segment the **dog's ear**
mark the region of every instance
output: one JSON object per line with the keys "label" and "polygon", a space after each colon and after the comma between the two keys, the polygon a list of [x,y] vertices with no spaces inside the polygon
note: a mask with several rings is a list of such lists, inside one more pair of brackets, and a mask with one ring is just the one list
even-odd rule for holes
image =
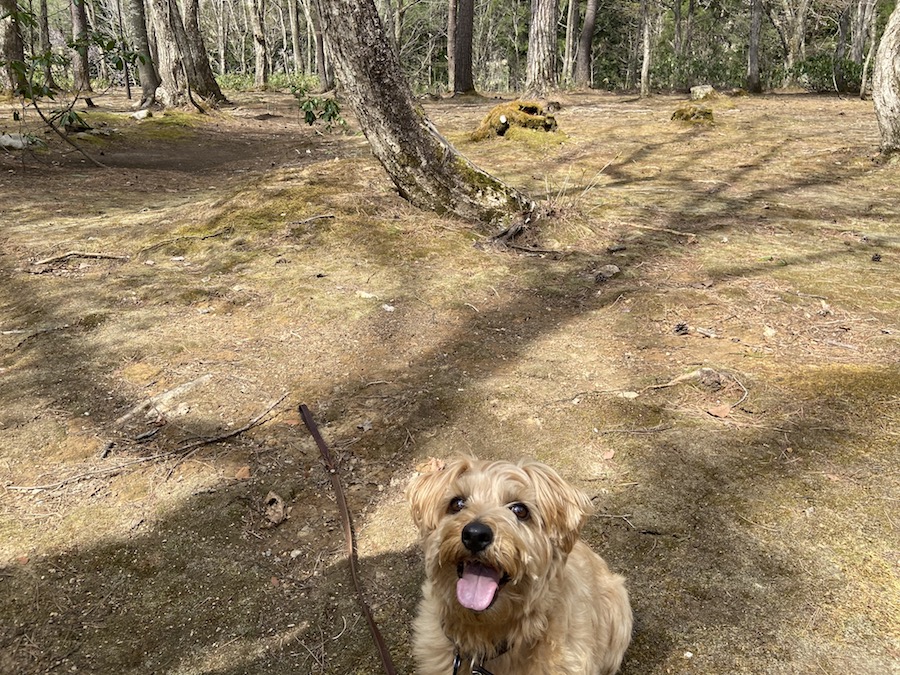
{"label": "dog's ear", "polygon": [[438,467],[432,467],[414,478],[407,487],[406,497],[410,505],[413,520],[423,538],[435,529],[447,511],[448,500],[454,496],[449,493],[451,485],[470,468],[473,458],[465,457],[458,457]]}
{"label": "dog's ear", "polygon": [[586,493],[568,483],[553,469],[541,463],[535,462],[526,462],[521,465],[522,470],[528,475],[534,487],[537,504],[550,538],[566,553],[570,552],[588,515],[593,512],[593,505]]}

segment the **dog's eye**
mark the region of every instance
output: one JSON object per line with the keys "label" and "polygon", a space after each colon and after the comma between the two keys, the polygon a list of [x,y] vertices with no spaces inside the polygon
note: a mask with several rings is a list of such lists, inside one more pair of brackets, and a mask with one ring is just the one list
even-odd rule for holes
{"label": "dog's eye", "polygon": [[526,505],[522,503],[513,503],[509,508],[518,519],[523,521],[528,519],[530,515],[530,511]]}
{"label": "dog's eye", "polygon": [[465,508],[465,499],[461,497],[455,497],[451,499],[448,505],[448,513],[458,513]]}

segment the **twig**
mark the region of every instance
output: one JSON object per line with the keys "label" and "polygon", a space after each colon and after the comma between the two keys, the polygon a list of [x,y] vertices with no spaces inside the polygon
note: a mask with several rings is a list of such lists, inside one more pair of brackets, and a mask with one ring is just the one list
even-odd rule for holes
{"label": "twig", "polygon": [[692,238],[696,238],[697,234],[689,232],[684,232],[672,229],[645,225],[635,224],[631,223],[629,227],[646,230],[659,232]]}
{"label": "twig", "polygon": [[212,379],[212,374],[207,374],[198,378],[181,384],[173,388],[160,393],[137,405],[129,411],[118,418],[114,423],[116,426],[120,426],[137,414],[151,407],[155,408],[167,405],[170,401],[192,389],[198,385],[206,382]]}
{"label": "twig", "polygon": [[143,248],[138,251],[137,255],[142,255],[148,252],[167,245],[173,243],[188,239],[197,239],[201,241],[231,233],[234,231],[233,226],[227,226],[212,233],[204,235],[184,235],[172,238],[155,243]]}
{"label": "twig", "polygon": [[17,491],[38,491],[55,490],[75,483],[94,478],[105,477],[112,477],[127,468],[134,465],[163,459],[171,456],[171,452],[159,454],[135,459],[121,463],[113,467],[91,471],[76,475],[51,484],[28,486],[6,486],[6,489]]}
{"label": "twig", "polygon": [[321,219],[333,219],[336,217],[332,214],[323,214],[310,217],[302,220],[292,221],[287,224],[291,225],[302,225]]}
{"label": "twig", "polygon": [[48,119],[37,103],[34,99],[31,103],[44,123],[66,143],[72,147],[89,161],[97,167],[105,169],[110,167],[108,167],[94,158],[73,141]]}
{"label": "twig", "polygon": [[644,428],[631,428],[633,429],[622,428],[603,430],[599,431],[600,434],[611,434],[615,433],[630,434],[646,434],[662,432],[674,428],[670,425],[660,424],[654,427]]}
{"label": "twig", "polygon": [[34,266],[51,264],[73,258],[106,259],[126,261],[129,260],[128,256],[114,255],[100,253],[96,253],[76,251],[69,251],[69,252],[34,262]]}
{"label": "twig", "polygon": [[594,514],[598,517],[612,519],[620,519],[624,521],[631,529],[636,529],[629,519],[631,517],[633,517],[633,514],[616,515],[608,514]]}
{"label": "twig", "polygon": [[186,444],[171,452],[170,455],[179,457],[177,459],[166,475],[166,480],[168,480],[174,472],[177,467],[192,456],[203,446],[227,440],[247,431],[252,428],[260,424],[267,415],[282,402],[288,397],[287,391],[278,399],[269,405],[263,412],[246,424],[239,428],[223,434],[214,437],[201,439]]}

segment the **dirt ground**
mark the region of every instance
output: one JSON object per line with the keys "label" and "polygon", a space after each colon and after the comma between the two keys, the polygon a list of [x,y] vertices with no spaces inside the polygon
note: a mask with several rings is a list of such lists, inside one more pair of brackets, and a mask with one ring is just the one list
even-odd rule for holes
{"label": "dirt ground", "polygon": [[[428,116],[474,162],[553,206],[553,216],[512,250],[485,245],[485,232],[411,208],[398,197],[359,133],[327,133],[304,125],[289,95],[233,94],[233,104],[205,117],[183,113],[133,121],[121,95],[100,96],[86,119],[104,133],[79,140],[103,170],[44,133],[49,150],[0,154],[0,667],[3,673],[379,673],[378,659],[350,586],[340,522],[327,472],[296,408],[308,404],[338,459],[355,524],[366,593],[401,674],[413,672],[408,641],[423,569],[402,491],[420,463],[462,451],[499,458],[537,457],[592,494],[598,509],[583,535],[629,583],[637,629],[622,672],[628,675],[675,673],[900,673],[900,460],[900,181],[897,164],[873,162],[878,136],[870,102],[797,94],[714,99],[712,127],[671,121],[681,98],[574,94],[562,96],[558,134],[523,134],[474,143],[467,138],[495,100],[426,102]],[[8,102],[2,108],[3,131],[21,131]]]}

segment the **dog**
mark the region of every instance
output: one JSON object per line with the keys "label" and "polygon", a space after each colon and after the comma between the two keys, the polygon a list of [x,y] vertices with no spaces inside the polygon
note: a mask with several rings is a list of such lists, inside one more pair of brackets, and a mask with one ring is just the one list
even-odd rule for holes
{"label": "dog", "polygon": [[587,494],[564,481],[553,469],[537,461],[487,461],[465,456],[449,461],[443,468],[416,476],[406,489],[413,520],[419,530],[426,572],[418,614],[413,625],[413,651],[419,675],[560,675],[612,675],[618,671],[632,634],[632,613],[623,577],[611,572],[604,560],[579,538],[579,533],[593,506]]}

